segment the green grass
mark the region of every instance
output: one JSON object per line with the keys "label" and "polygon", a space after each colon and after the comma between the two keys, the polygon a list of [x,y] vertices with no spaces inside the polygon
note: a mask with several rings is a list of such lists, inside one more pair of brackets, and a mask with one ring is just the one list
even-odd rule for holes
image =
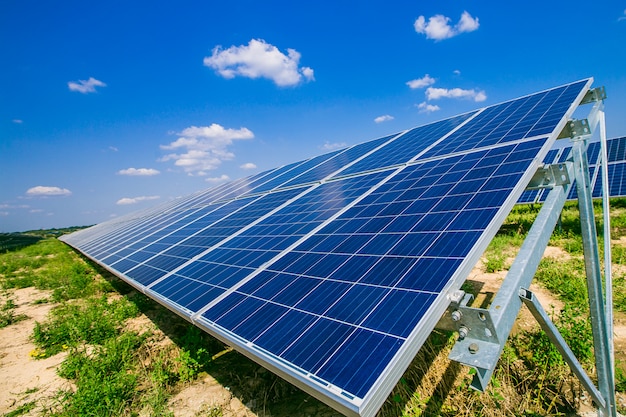
{"label": "green grass", "polygon": [[138,310],[136,306],[124,298],[111,301],[104,295],[97,297],[91,297],[80,303],[63,303],[53,309],[48,320],[43,323],[36,323],[33,335],[33,339],[36,345],[45,352],[45,358],[68,348],[76,348],[84,344],[101,345],[121,334],[122,325],[125,319],[138,315]]}
{"label": "green grass", "polygon": [[91,265],[84,261],[70,248],[56,239],[46,239],[19,251],[0,254],[0,273],[4,278],[1,283],[4,289],[34,287],[41,290],[52,290],[51,300],[55,302],[84,297],[98,293],[112,291],[112,286],[105,280],[96,280],[97,271]]}

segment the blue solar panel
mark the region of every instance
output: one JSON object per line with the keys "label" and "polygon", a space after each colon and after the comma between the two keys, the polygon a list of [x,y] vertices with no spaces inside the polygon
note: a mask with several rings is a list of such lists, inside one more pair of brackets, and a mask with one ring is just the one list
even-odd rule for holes
{"label": "blue solar panel", "polygon": [[581,81],[543,92],[524,97],[487,108],[467,123],[464,128],[450,135],[443,144],[426,153],[425,158],[468,150],[546,134],[552,132],[562,120],[562,116],[574,102],[580,91],[586,85],[586,80]]}
{"label": "blue solar panel", "polygon": [[432,145],[476,113],[476,112],[468,113],[423,126],[417,127],[403,134],[387,145],[382,149],[361,160],[341,171],[340,175],[345,175],[377,169],[400,164],[408,162],[428,147]]}
{"label": "blue solar panel", "polygon": [[374,415],[449,304],[448,293],[459,288],[535,172],[538,160],[559,157],[548,152],[559,132],[592,82],[585,80],[445,120],[269,171],[237,184],[226,185],[167,206],[165,212],[154,211],[62,238],[160,302],[343,412],[355,415]]}
{"label": "blue solar panel", "polygon": [[607,148],[608,159],[609,163],[614,162],[621,162],[626,161],[626,135],[625,137],[615,138],[607,141]]}

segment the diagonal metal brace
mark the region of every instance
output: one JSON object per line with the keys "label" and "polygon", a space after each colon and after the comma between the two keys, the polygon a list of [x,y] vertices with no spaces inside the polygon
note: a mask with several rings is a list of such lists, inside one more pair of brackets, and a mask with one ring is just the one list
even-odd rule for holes
{"label": "diagonal metal brace", "polygon": [[599,391],[586,373],[577,359],[537,299],[531,291],[524,288],[520,288],[519,295],[521,299],[529,309],[541,327],[558,350],[573,372],[578,378],[585,389],[600,408],[606,408],[606,402]]}

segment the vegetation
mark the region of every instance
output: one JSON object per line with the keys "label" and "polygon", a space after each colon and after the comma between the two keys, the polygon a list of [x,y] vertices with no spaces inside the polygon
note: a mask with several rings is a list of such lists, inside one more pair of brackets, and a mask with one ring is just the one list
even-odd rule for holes
{"label": "vegetation", "polygon": [[[185,386],[209,375],[228,388],[232,394],[260,415],[337,415],[333,411],[186,322],[85,259],[56,239],[47,238],[25,247],[0,254],[0,329],[27,318],[17,313],[13,292],[21,288],[34,287],[48,294],[32,303],[50,303],[54,306],[45,320],[35,323],[31,337],[37,348],[31,352],[32,361],[68,352],[57,373],[73,383],[73,388],[58,393],[52,406],[44,409],[34,400],[18,404],[6,415],[17,416],[35,412],[51,416],[96,415],[100,416],[173,415],[168,400]],[[469,388],[472,377],[471,369],[446,359],[456,339],[456,334],[439,331],[433,332],[384,405],[379,416],[513,416],[563,415],[575,412],[581,403],[582,388],[547,337],[537,326],[526,326],[509,339],[487,392],[481,394]],[[553,321],[590,375],[594,373],[593,346],[589,321],[581,237],[576,204],[567,204],[549,245],[559,248],[560,256],[543,258],[536,275],[536,281],[556,295],[563,308],[552,308]],[[483,256],[484,272],[506,271],[538,212],[538,207],[526,205],[515,208]],[[625,279],[626,247],[621,240],[613,246],[615,310],[626,313],[626,288]],[[615,240],[626,236],[626,198],[612,201],[612,233]],[[616,369],[618,390],[626,390],[625,369]],[[218,405],[211,405],[201,415],[222,416],[225,411]],[[602,234],[602,218],[597,216],[598,232]]]}

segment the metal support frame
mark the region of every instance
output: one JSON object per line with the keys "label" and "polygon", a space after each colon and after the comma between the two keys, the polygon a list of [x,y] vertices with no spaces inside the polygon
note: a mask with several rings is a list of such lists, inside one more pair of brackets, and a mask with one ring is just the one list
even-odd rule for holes
{"label": "metal support frame", "polygon": [[[599,416],[616,417],[611,330],[612,316],[611,286],[607,285],[604,294],[600,269],[599,254],[586,152],[588,141],[593,131],[600,125],[601,135],[604,130],[603,100],[606,96],[603,87],[589,90],[582,103],[595,103],[587,119],[574,120],[567,124],[559,137],[569,137],[573,145],[572,151],[566,163],[540,168],[529,186],[551,189],[500,289],[487,309],[470,307],[471,297],[461,292],[451,297],[452,303],[438,325],[439,328],[452,329],[459,332],[459,338],[448,355],[450,359],[477,369],[471,387],[481,391],[486,389],[522,305],[525,302],[562,353],[573,370],[597,404]],[[570,179],[576,179],[583,241],[598,383],[597,390],[573,355],[568,359],[568,348],[539,304],[535,302],[528,289],[534,276],[572,186]],[[610,278],[610,256],[607,262],[606,252],[610,252],[610,238],[605,243],[605,260],[608,264]],[[608,213],[608,200],[604,207],[605,217],[605,240],[607,235]],[[606,166],[605,148],[602,160]],[[609,197],[606,188],[603,193]]]}

